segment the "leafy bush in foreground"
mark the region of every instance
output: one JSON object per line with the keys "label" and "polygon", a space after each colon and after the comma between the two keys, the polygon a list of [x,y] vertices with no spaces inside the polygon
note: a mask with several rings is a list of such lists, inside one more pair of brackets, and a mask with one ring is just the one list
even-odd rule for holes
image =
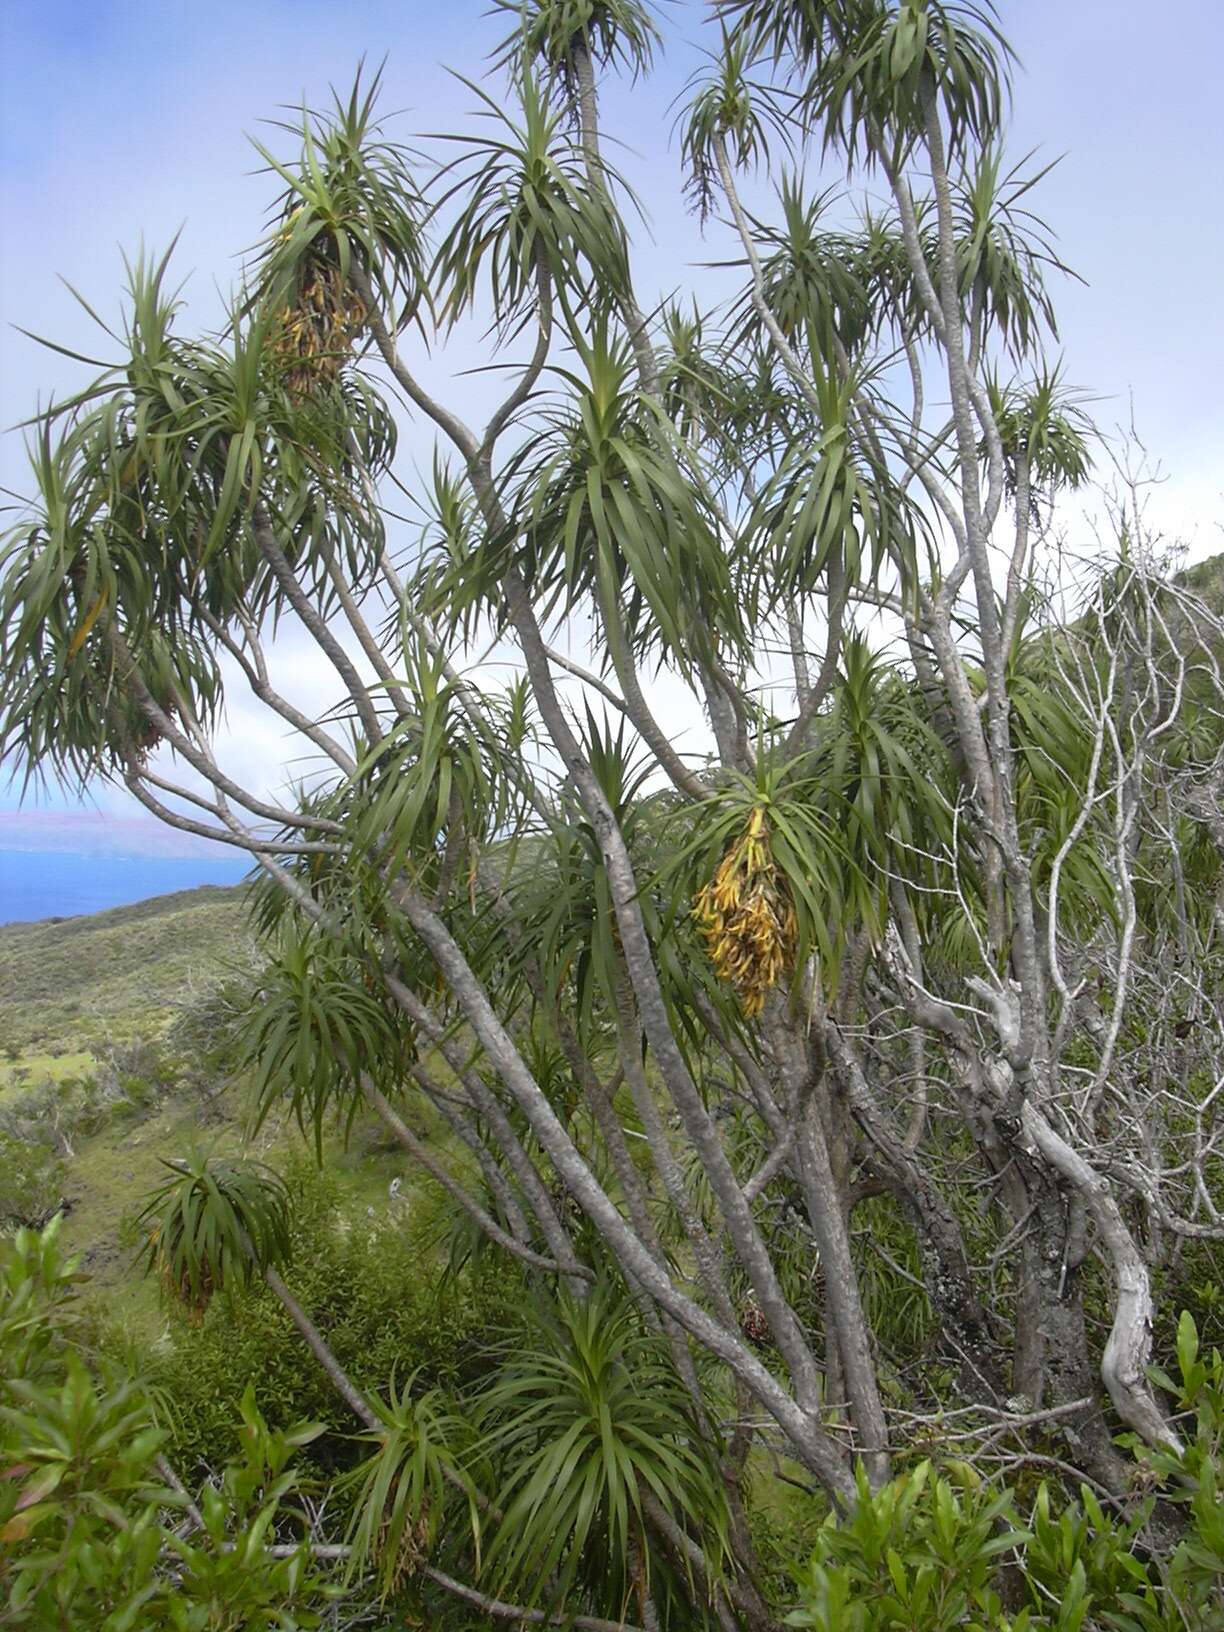
{"label": "leafy bush in foreground", "polygon": [[268,1428],[249,1390],[241,1400],[241,1449],[192,1506],[161,1454],[166,1437],[157,1424],[149,1395],[138,1382],[105,1364],[94,1366],[75,1340],[75,1261],[60,1257],[57,1220],[41,1234],[21,1230],[0,1258],[0,1627],[69,1627],[108,1632],[288,1632],[320,1626],[321,1612],[338,1593],[316,1566],[305,1544],[306,1514],[293,1454],[321,1430],[303,1422],[282,1433]]}
{"label": "leafy bush in foreground", "polygon": [[[0,1626],[182,1632],[286,1632],[323,1625],[322,1612],[377,1569],[389,1611],[410,1604],[434,1614],[434,1589],[474,1543],[476,1571],[523,1589],[523,1572],[505,1566],[525,1548],[545,1602],[559,1589],[553,1571],[595,1568],[591,1598],[621,1597],[620,1614],[658,1604],[660,1628],[688,1632],[707,1624],[699,1600],[670,1594],[668,1565],[651,1532],[651,1503],[670,1508],[680,1533],[701,1527],[707,1507],[721,1505],[716,1479],[701,1472],[667,1366],[624,1303],[607,1292],[537,1313],[513,1355],[477,1393],[478,1411],[465,1422],[458,1396],[409,1376],[379,1413],[385,1428],[365,1436],[374,1453],[344,1481],[352,1495],[350,1583],[327,1577],[314,1550],[347,1551],[318,1528],[332,1493],[315,1500],[293,1463],[323,1431],[320,1424],[269,1425],[249,1383],[241,1394],[239,1444],[192,1501],[172,1468],[153,1390],[83,1344],[74,1262],[61,1258],[56,1220],[40,1234],[22,1230],[0,1254]],[[1224,1357],[1202,1351],[1190,1316],[1178,1327],[1178,1379],[1156,1374],[1178,1405],[1185,1446],[1141,1453],[1148,1495],[1102,1503],[1087,1486],[1070,1502],[1043,1481],[1032,1496],[982,1480],[968,1462],[922,1463],[874,1492],[861,1472],[853,1508],[827,1518],[797,1579],[789,1626],[834,1632],[1217,1632],[1224,1614],[1224,1513],[1217,1498],[1224,1431]],[[583,1539],[581,1562],[564,1539],[576,1523]],[[709,1553],[699,1573],[720,1569]]]}
{"label": "leafy bush in foreground", "polygon": [[[858,1503],[849,1517],[827,1521],[799,1578],[800,1602],[786,1623],[818,1632],[1157,1632],[1216,1632],[1224,1622],[1224,1512],[1219,1503],[1221,1448],[1224,1443],[1224,1359],[1217,1350],[1202,1356],[1193,1320],[1184,1314],[1178,1330],[1179,1383],[1158,1372],[1157,1378],[1192,1419],[1195,1437],[1182,1451],[1142,1451],[1151,1478],[1161,1481],[1162,1502],[1185,1509],[1180,1539],[1161,1557],[1150,1531],[1154,1498],[1133,1503],[1130,1511],[1108,1511],[1086,1484],[1076,1500],[1060,1507],[1048,1484],[1042,1483],[1026,1516],[1013,1489],[986,1486],[966,1464],[939,1474],[928,1460],[873,1494],[860,1474]],[[1014,1603],[1005,1608],[1004,1585]]]}

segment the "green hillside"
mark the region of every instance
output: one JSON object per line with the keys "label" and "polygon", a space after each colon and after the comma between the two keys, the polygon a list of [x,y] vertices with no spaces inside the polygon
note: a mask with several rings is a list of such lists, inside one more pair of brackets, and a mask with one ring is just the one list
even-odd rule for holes
{"label": "green hillside", "polygon": [[[87,916],[0,927],[0,1227],[23,1167],[20,1153],[42,1149],[56,1164],[43,1198],[52,1206],[62,1197],[71,1205],[63,1228],[67,1246],[83,1255],[85,1269],[124,1305],[126,1317],[150,1312],[155,1293],[131,1277],[123,1225],[164,1171],[161,1159],[199,1148],[236,1151],[243,1142],[243,1095],[207,1007],[210,996],[226,979],[251,968],[257,954],[241,889],[206,886]],[[402,1170],[379,1132],[359,1120],[350,1147],[332,1163],[337,1191],[356,1217],[385,1196],[389,1180]],[[306,1145],[297,1129],[273,1117],[261,1131],[258,1153],[279,1163],[304,1158]]]}
{"label": "green hillside", "polygon": [[[158,1156],[197,1136],[201,1118],[200,1080],[186,1082],[176,1050],[162,1046],[173,1025],[222,981],[229,966],[250,955],[242,889],[202,887],[91,915],[0,927],[0,1133],[26,1150],[45,1145],[61,1159],[50,1188],[73,1203],[66,1232],[94,1272],[116,1265],[121,1221],[135,1197],[158,1177]],[[227,1133],[228,1113],[216,1107],[217,1135]],[[0,1163],[0,1174],[13,1189],[15,1176]]]}
{"label": "green hillside", "polygon": [[86,1051],[94,1044],[127,1040],[159,1025],[205,981],[214,982],[229,962],[241,962],[252,941],[245,918],[243,889],[206,886],[87,916],[0,927],[0,1051],[31,1057],[59,1057],[65,1050]]}

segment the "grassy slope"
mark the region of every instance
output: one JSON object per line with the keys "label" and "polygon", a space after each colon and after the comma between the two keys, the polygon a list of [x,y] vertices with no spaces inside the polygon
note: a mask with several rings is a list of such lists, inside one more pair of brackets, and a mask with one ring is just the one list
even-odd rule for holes
{"label": "grassy slope", "polygon": [[0,927],[0,1047],[18,1047],[24,1054],[50,1056],[87,1050],[90,1044],[148,1035],[199,980],[215,978],[227,959],[240,956],[249,939],[242,888],[203,887],[88,916]]}
{"label": "grassy slope", "polygon": [[[241,888],[202,887],[89,916],[0,927],[0,1047],[17,1051],[17,1059],[0,1057],[0,1099],[50,1078],[56,1081],[91,1071],[95,1049],[161,1033],[183,1000],[208,989],[233,961],[244,962],[250,940]],[[176,1090],[148,1116],[117,1121],[78,1146],[68,1167],[66,1193],[73,1207],[65,1222],[66,1243],[84,1256],[87,1272],[139,1315],[151,1301],[152,1289],[132,1282],[122,1225],[164,1171],[159,1160],[198,1145],[210,1150],[235,1150],[242,1144],[241,1089],[237,1085],[212,1102],[205,1118],[197,1095]],[[328,1164],[339,1180],[346,1208],[361,1214],[384,1201],[390,1180],[403,1166],[374,1129],[359,1122],[347,1153],[329,1140]],[[258,1136],[258,1154],[276,1165],[306,1146],[295,1128],[271,1124]]]}
{"label": "grassy slope", "polygon": [[[142,1201],[165,1175],[164,1160],[201,1148],[210,1153],[237,1153],[245,1146],[238,1095],[235,1090],[221,1103],[230,1114],[201,1126],[198,1105],[185,1098],[170,1098],[152,1115],[136,1122],[112,1126],[83,1144],[69,1165],[65,1190],[72,1209],[64,1220],[63,1237],[68,1250],[82,1254],[82,1266],[113,1307],[117,1302],[129,1327],[157,1321],[157,1286],[133,1274],[134,1247],[129,1224]],[[408,1180],[401,1158],[370,1127],[358,1126],[346,1151],[333,1142],[328,1148],[327,1165],[338,1186],[342,1212],[354,1220],[371,1207],[380,1212],[386,1203],[390,1179],[398,1175]],[[289,1159],[306,1155],[311,1148],[295,1126],[267,1125],[248,1150],[281,1171]]]}

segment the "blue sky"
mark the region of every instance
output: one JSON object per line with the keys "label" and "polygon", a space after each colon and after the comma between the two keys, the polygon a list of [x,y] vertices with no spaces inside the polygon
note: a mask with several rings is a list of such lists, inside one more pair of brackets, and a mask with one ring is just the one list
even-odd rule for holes
{"label": "blue sky", "polygon": [[[454,4],[217,0],[205,7],[181,0],[3,0],[0,38],[0,425],[11,426],[51,392],[62,395],[83,381],[81,369],[38,348],[8,325],[16,323],[103,357],[107,346],[55,276],[60,273],[110,319],[116,314],[122,248],[162,247],[182,228],[176,260],[196,322],[209,323],[237,270],[236,255],[258,237],[270,188],[243,136],[283,105],[325,99],[328,82],[347,83],[360,57],[387,59],[385,108],[406,108],[401,134],[458,127],[472,99],[438,64],[476,75],[505,24],[488,16],[487,0],[454,0]],[[1056,290],[1068,378],[1100,397],[1093,411],[1106,428],[1130,419],[1169,478],[1153,499],[1154,522],[1201,556],[1224,547],[1224,327],[1219,308],[1224,245],[1224,102],[1217,83],[1224,54],[1224,10],[1216,0],[1172,0],[1162,9],[1134,0],[1001,0],[1000,17],[1021,58],[1009,150],[1065,157],[1036,198],[1065,258],[1087,281]],[[682,207],[669,107],[709,37],[700,4],[665,6],[669,51],[655,79],[605,94],[605,119],[630,145],[616,157],[651,209],[654,243],[643,240],[638,274],[646,291],[717,287],[696,264],[730,252],[728,236],[713,222],[704,241]],[[26,488],[20,435],[0,436],[0,484]]]}

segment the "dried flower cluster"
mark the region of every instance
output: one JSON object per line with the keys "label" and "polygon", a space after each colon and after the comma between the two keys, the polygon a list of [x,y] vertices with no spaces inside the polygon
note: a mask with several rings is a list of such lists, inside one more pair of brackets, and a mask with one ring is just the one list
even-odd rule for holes
{"label": "dried flower cluster", "polygon": [[385,1564],[389,1549],[394,1545],[395,1555],[390,1572],[388,1590],[395,1593],[414,1575],[422,1562],[428,1560],[430,1552],[429,1504],[426,1500],[415,1514],[409,1512],[404,1519],[397,1541],[393,1541],[393,1527],[390,1515],[395,1503],[398,1481],[394,1481],[390,1487],[376,1546],[376,1557]]}
{"label": "dried flower cluster", "polygon": [[744,1013],[749,1019],[761,1013],[768,990],[775,986],[792,960],[796,935],[795,913],[784,878],[780,875],[771,851],[768,824],[764,807],[755,805],[740,837],[729,847],[712,880],[696,893],[693,910],[716,973],[736,990]]}
{"label": "dried flower cluster", "polygon": [[204,1259],[194,1285],[186,1263],[176,1269],[165,1250],[159,1248],[161,1229],[158,1225],[149,1234],[150,1245],[156,1254],[156,1270],[166,1297],[186,1310],[189,1325],[199,1326],[216,1289],[211,1262]]}
{"label": "dried flower cluster", "polygon": [[365,325],[368,316],[365,304],[347,282],[338,266],[322,257],[314,257],[303,266],[297,299],[286,305],[278,315],[268,342],[270,354],[283,373],[287,390],[294,398],[306,396],[321,382],[333,382],[350,354],[353,342]]}

